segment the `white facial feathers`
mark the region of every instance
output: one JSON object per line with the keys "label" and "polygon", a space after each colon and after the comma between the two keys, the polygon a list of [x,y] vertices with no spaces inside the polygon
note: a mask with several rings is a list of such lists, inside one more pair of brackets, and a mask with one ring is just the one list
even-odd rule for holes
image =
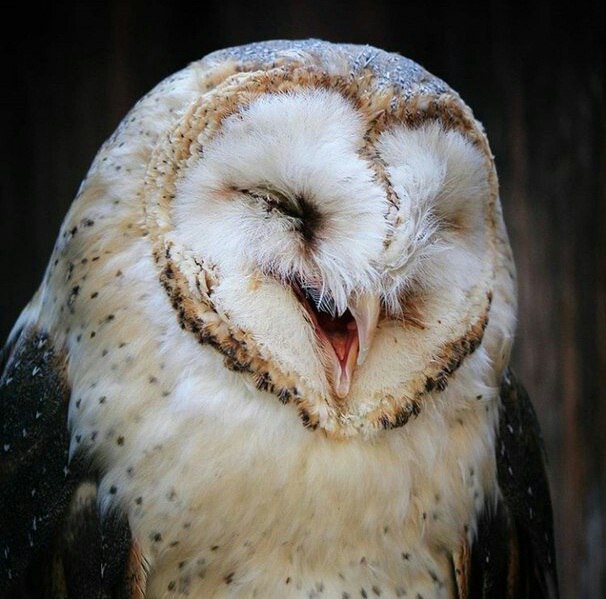
{"label": "white facial feathers", "polygon": [[385,191],[374,181],[371,166],[359,156],[365,130],[361,117],[347,101],[335,92],[308,90],[296,94],[266,95],[224,120],[219,134],[204,147],[202,157],[179,185],[174,208],[174,221],[180,235],[192,249],[228,269],[240,273],[260,269],[287,280],[296,272],[303,278],[322,282],[343,311],[351,292],[375,285],[376,271],[388,225],[384,217],[386,210]]}
{"label": "white facial feathers", "polygon": [[453,287],[465,289],[476,283],[485,264],[485,222],[489,187],[485,163],[481,152],[456,131],[445,131],[439,123],[431,122],[415,130],[402,127],[383,133],[378,144],[379,153],[386,164],[389,178],[400,203],[393,239],[384,256],[386,299],[389,303],[401,293],[414,285],[424,290]]}
{"label": "white facial feathers", "polygon": [[381,291],[390,307],[397,309],[394,297],[414,284],[426,288],[447,284],[465,285],[464,278],[473,283],[483,263],[485,203],[489,191],[482,153],[456,131],[445,131],[439,122],[431,122],[417,129],[401,127],[384,132],[376,145],[400,204],[392,241],[383,254],[383,243],[392,224],[385,219],[387,208],[385,191],[374,181],[371,166],[359,155],[365,129],[359,113],[335,91],[307,90],[296,94],[266,95],[224,121],[219,134],[203,148],[203,155],[180,182],[174,208],[174,221],[179,235],[191,249],[227,270],[251,272],[259,268],[286,280],[294,273],[321,282],[343,311],[350,293],[363,290]]}
{"label": "white facial feathers", "polygon": [[[177,182],[170,210],[174,237],[188,252],[220,270],[220,283],[213,292],[213,304],[224,320],[250,334],[265,357],[285,373],[294,373],[318,397],[368,394],[399,392],[408,372],[381,374],[362,367],[376,326],[386,329],[390,319],[412,323],[416,330],[402,330],[399,340],[377,334],[377,355],[385,355],[387,342],[392,357],[404,364],[414,354],[419,361],[417,375],[449,334],[465,335],[469,317],[458,318],[481,279],[486,280],[486,215],[490,194],[487,168],[480,150],[458,132],[447,130],[436,120],[414,128],[394,124],[382,131],[373,145],[367,133],[375,126],[352,102],[334,90],[303,88],[295,92],[263,94],[234,110],[207,139],[200,135],[201,150],[192,156]],[[328,321],[319,324],[298,293],[308,283],[319,297],[318,303],[335,318],[350,310],[350,319],[359,298],[364,297],[377,305],[369,330],[359,330],[363,319],[356,319],[357,335],[350,339],[344,322]],[[387,193],[390,185],[398,201],[395,215]],[[424,326],[431,321],[442,323],[437,329]],[[332,351],[321,332],[326,332],[336,353]],[[368,408],[361,402],[357,408],[362,413]],[[357,350],[359,373],[354,374]],[[348,352],[349,342],[359,344]],[[378,174],[383,167],[386,181]]]}

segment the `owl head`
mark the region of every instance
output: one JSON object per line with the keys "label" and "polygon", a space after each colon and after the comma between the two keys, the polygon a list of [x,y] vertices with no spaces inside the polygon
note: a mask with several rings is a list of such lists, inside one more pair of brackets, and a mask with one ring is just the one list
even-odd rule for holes
{"label": "owl head", "polygon": [[[370,47],[335,45],[312,40],[301,42],[271,42],[218,51],[164,82],[138,105],[101,152],[83,189],[89,199],[108,195],[89,191],[107,156],[119,156],[126,140],[131,140],[130,155],[139,170],[127,195],[143,210],[140,223],[162,287],[180,325],[201,344],[222,353],[225,368],[238,372],[249,387],[273,394],[290,409],[297,409],[305,425],[338,437],[402,426],[426,405],[449,405],[444,395],[457,379],[473,376],[485,386],[495,385],[508,356],[514,321],[514,276],[500,209],[494,164],[483,130],[456,92],[411,61]],[[156,133],[142,140],[141,123]]]}

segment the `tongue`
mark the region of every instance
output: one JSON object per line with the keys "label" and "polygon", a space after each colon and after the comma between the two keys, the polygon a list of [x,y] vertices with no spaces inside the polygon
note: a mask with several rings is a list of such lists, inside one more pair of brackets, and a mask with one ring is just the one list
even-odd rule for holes
{"label": "tongue", "polygon": [[342,319],[333,319],[322,314],[318,320],[318,324],[327,338],[335,352],[340,362],[346,361],[349,352],[351,348],[354,337],[357,337],[357,328],[355,322],[351,320],[343,322],[338,322]]}
{"label": "tongue", "polygon": [[338,335],[329,336],[329,340],[337,356],[341,362],[345,359],[347,350],[348,341],[349,341],[348,337],[340,334],[336,334]]}
{"label": "tongue", "polygon": [[359,344],[357,332],[350,338],[342,357],[337,352],[338,360],[333,365],[333,377],[335,392],[338,398],[343,399],[348,395],[351,384],[352,373],[355,367],[358,351]]}

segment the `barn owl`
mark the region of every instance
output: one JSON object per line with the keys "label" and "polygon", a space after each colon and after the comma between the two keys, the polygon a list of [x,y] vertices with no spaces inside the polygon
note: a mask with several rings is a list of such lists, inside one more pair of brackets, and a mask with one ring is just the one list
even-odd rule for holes
{"label": "barn owl", "polygon": [[257,598],[482,597],[557,597],[549,492],[536,420],[527,396],[508,366],[516,315],[514,266],[501,212],[494,162],[483,129],[455,91],[410,60],[372,47],[309,40],[256,43],[213,53],[165,80],[138,102],[97,155],[65,219],[40,288],[17,321],[5,347],[1,392],[3,426],[0,557],[3,594],[9,597]]}

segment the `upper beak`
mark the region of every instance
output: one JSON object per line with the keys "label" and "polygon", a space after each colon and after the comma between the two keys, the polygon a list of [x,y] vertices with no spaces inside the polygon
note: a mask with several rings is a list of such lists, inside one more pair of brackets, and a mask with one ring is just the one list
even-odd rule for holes
{"label": "upper beak", "polygon": [[356,297],[348,306],[356,322],[359,341],[359,350],[357,360],[357,365],[362,365],[366,359],[376,332],[380,309],[380,298],[375,294],[366,293]]}
{"label": "upper beak", "polygon": [[350,327],[352,338],[344,349],[338,348],[333,344],[331,339],[324,336],[323,343],[327,339],[333,351],[327,351],[329,362],[328,368],[334,391],[338,399],[344,399],[349,393],[355,367],[363,364],[367,357],[376,331],[380,309],[380,298],[374,294],[366,293],[356,297],[347,304],[355,323],[355,327]]}

